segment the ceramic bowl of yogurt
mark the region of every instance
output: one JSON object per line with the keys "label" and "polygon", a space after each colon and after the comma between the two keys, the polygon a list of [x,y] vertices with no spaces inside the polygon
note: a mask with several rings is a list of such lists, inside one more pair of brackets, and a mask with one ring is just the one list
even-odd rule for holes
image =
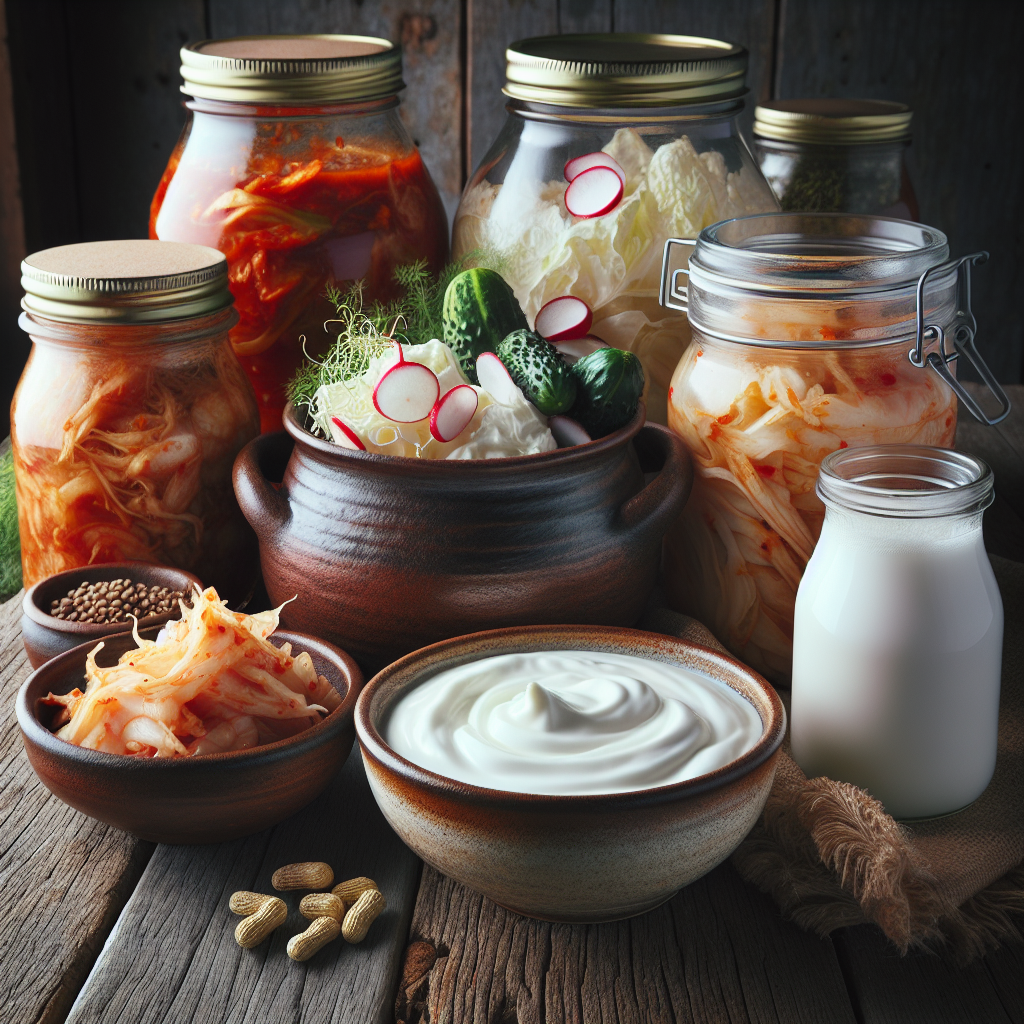
{"label": "ceramic bowl of yogurt", "polygon": [[356,729],[372,791],[387,820],[411,849],[437,869],[517,913],[552,921],[593,922],[628,918],[655,907],[723,861],[752,829],[767,800],[785,727],[785,710],[771,685],[735,659],[692,642],[631,629],[602,626],[520,626],[456,637],[418,650],[387,667],[366,686],[356,708]]}

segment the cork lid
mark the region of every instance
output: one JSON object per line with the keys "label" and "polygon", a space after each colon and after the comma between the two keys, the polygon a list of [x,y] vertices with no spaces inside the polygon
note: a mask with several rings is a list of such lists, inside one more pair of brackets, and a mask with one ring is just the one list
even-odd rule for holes
{"label": "cork lid", "polygon": [[515,99],[555,105],[594,108],[647,107],[712,102],[744,95],[748,56],[745,48],[725,41],[701,37],[663,34],[597,33],[535,37],[514,42],[506,52],[507,65],[505,94]]}
{"label": "cork lid", "polygon": [[198,98],[249,103],[292,105],[356,102],[391,97],[403,88],[401,50],[387,39],[366,36],[325,34],[248,36],[191,43],[181,49],[182,92]]}
{"label": "cork lid", "polygon": [[147,323],[161,322],[204,315],[227,308],[233,301],[229,290],[226,257],[216,249],[193,244],[151,240],[126,240],[80,243],[46,249],[28,256],[22,263],[23,308],[30,313],[52,320],[71,322]]}

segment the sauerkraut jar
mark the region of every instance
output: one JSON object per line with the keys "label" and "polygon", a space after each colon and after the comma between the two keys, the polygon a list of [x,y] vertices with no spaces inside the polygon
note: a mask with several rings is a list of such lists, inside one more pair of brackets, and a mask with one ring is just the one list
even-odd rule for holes
{"label": "sauerkraut jar", "polygon": [[335,313],[325,294],[329,287],[363,280],[365,300],[396,298],[395,267],[425,259],[433,272],[441,270],[449,254],[447,218],[439,194],[398,114],[396,93],[403,88],[400,51],[385,39],[327,35],[246,37],[189,44],[180,51],[190,116],[153,198],[149,237],[218,247],[228,258],[231,289],[239,319],[231,332],[231,341],[256,391],[264,431],[280,430],[287,384],[307,353],[316,358],[332,341],[322,327]]}
{"label": "sauerkraut jar", "polygon": [[[894,443],[953,447],[958,396],[983,415],[955,379],[951,361],[965,354],[987,375],[975,348],[965,267],[985,254],[949,262],[946,237],[937,230],[903,221],[836,214],[775,214],[728,221],[703,230],[685,269],[672,270],[673,252],[666,252],[665,303],[687,309],[693,336],[673,376],[669,392],[668,425],[684,439],[694,460],[695,480],[689,504],[666,540],[665,583],[671,604],[700,618],[738,657],[776,682],[787,683],[791,672],[794,602],[799,581],[821,530],[825,507],[814,491],[820,462],[839,448]],[[1006,410],[1005,396],[987,374]],[[677,287],[688,272],[688,287]]]}
{"label": "sauerkraut jar", "polygon": [[[722,219],[777,209],[777,202],[738,131],[737,117],[743,107],[747,54],[744,48],[712,39],[665,35],[596,34],[543,37],[516,42],[507,52],[507,121],[465,189],[453,229],[453,254],[498,269],[513,288],[532,327],[539,310],[550,300],[569,294],[583,300],[594,313],[590,333],[608,344],[637,353],[648,379],[645,399],[648,418],[664,424],[669,381],[689,337],[684,316],[659,306],[658,291],[663,247],[670,236],[694,237],[704,227]],[[567,202],[567,190],[578,169],[599,166],[608,157],[621,174],[621,193],[603,213]]]}
{"label": "sauerkraut jar", "polygon": [[259,432],[259,414],[253,393],[227,338],[234,321],[225,258],[215,250],[195,245],[139,240],[65,245],[30,255],[22,264],[24,295],[21,323],[34,344],[11,406],[12,444],[25,587],[55,573],[86,564],[132,560],[171,565],[192,571],[233,603],[244,599],[252,589],[258,570],[256,539],[234,499],[231,474],[236,453]]}

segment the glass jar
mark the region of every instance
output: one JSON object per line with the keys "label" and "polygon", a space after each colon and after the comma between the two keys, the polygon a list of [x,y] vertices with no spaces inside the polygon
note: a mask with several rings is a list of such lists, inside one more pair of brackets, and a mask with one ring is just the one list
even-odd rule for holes
{"label": "glass jar", "polygon": [[171,565],[191,571],[233,603],[246,599],[258,574],[257,543],[234,498],[231,473],[236,453],[260,431],[254,394],[227,339],[234,321],[224,256],[201,246],[138,240],[67,245],[28,256],[22,265],[25,294],[21,324],[34,343],[12,403],[12,442],[25,587],[63,570],[87,564],[131,560]]}
{"label": "glass jar", "polygon": [[808,777],[823,775],[867,789],[896,818],[930,817],[958,810],[978,798],[991,780],[996,759],[1003,625],[1002,599],[982,539],[982,513],[993,500],[993,475],[987,464],[968,454],[927,447],[884,445],[831,453],[822,463],[816,491],[827,507],[820,537],[799,586],[795,616],[791,726],[792,754]]}
{"label": "glass jar", "polygon": [[762,171],[786,212],[843,212],[881,215],[917,221],[919,215],[917,201],[906,166],[905,154],[910,142],[911,108],[899,103],[864,100],[818,99],[771,102],[755,107],[754,148]]}
{"label": "glass jar", "polygon": [[[590,333],[605,343],[637,353],[646,374],[645,403],[649,420],[665,423],[668,383],[688,339],[685,316],[658,306],[658,283],[665,241],[674,236],[694,237],[703,226],[737,215],[777,209],[777,203],[739,132],[736,120],[743,107],[747,53],[743,48],[715,40],[676,36],[607,35],[541,37],[515,43],[507,52],[507,121],[465,189],[453,227],[453,254],[497,269],[511,285],[532,327],[539,308],[554,298],[570,294],[585,301],[594,313]],[[610,211],[593,217],[574,216],[565,205],[567,162],[590,153],[614,158],[624,175],[621,197]]]}
{"label": "glass jar", "polygon": [[287,385],[306,353],[316,358],[334,341],[323,326],[335,313],[327,291],[362,280],[364,301],[393,299],[401,291],[393,275],[398,266],[425,260],[432,271],[440,272],[449,254],[447,218],[436,187],[398,116],[396,92],[402,88],[400,51],[386,40],[351,36],[269,36],[194,43],[180,50],[190,116],[151,202],[150,237],[218,247],[228,258],[231,289],[239,317],[230,339],[257,393],[263,431],[280,430]]}
{"label": "glass jar", "polygon": [[[689,259],[689,285],[680,292],[665,287],[666,303],[687,308],[693,337],[675,372],[669,394],[669,424],[687,443],[696,470],[693,490],[684,514],[666,538],[666,590],[672,605],[701,619],[735,655],[777,683],[787,683],[791,669],[794,602],[800,578],[820,532],[824,508],[814,488],[821,460],[836,449],[882,443],[908,443],[952,447],[956,426],[958,396],[981,417],[981,411],[953,377],[952,364],[960,353],[968,356],[992,379],[974,347],[966,266],[984,253],[949,262],[946,237],[936,229],[890,219],[829,214],[771,214],[728,221],[703,230]],[[665,285],[688,271],[671,269],[675,246],[668,247]],[[1008,410],[1005,396],[993,381],[991,385]]]}

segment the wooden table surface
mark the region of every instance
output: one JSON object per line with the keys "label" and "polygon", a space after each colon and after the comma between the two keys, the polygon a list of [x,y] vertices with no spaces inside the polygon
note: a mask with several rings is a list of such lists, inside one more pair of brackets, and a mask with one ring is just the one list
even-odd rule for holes
{"label": "wooden table surface", "polygon": [[[30,670],[20,642],[20,595],[0,607],[0,1021],[4,1024],[243,1024],[328,1022],[434,1024],[671,1024],[685,1022],[747,1024],[1017,1024],[1024,1019],[1021,947],[1006,947],[961,970],[934,954],[899,956],[873,926],[843,929],[823,941],[783,921],[775,905],[724,864],[648,915],[611,925],[549,925],[509,913],[421,864],[390,831],[372,800],[356,751],[322,798],[276,828],[236,842],[206,847],[154,846],[87,818],[62,804],[40,784],[27,762],[13,713],[14,694]],[[283,952],[287,938],[303,927],[293,898],[289,920],[266,944],[247,952],[235,945],[228,896],[237,889],[268,891],[272,870],[286,862],[326,859],[340,877],[369,874],[380,883],[390,906],[360,947],[334,942],[305,965],[291,962]],[[985,518],[989,550],[1024,561],[1024,385],[1010,388],[1016,409],[999,434],[964,422],[957,443],[987,458],[996,470],[998,499]]]}

